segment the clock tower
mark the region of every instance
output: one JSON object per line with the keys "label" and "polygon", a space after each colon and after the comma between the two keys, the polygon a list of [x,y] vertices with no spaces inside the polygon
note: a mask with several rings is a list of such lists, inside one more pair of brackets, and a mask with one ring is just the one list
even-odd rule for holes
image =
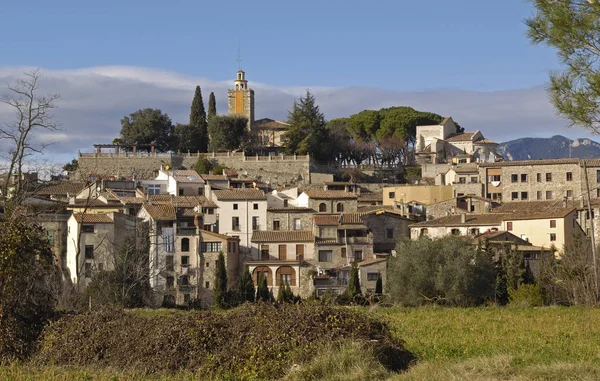
{"label": "clock tower", "polygon": [[234,88],[228,90],[228,115],[233,116],[242,116],[248,119],[248,129],[250,129],[251,125],[254,121],[254,91],[248,88],[248,82],[245,78],[245,72],[240,69],[237,73],[236,79],[234,82]]}

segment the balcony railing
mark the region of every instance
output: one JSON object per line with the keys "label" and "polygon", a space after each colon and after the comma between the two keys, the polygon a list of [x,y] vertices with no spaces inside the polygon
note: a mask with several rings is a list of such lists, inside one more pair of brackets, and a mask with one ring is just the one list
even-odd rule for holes
{"label": "balcony railing", "polygon": [[177,235],[186,236],[192,236],[196,235],[196,228],[194,227],[178,227],[177,230]]}

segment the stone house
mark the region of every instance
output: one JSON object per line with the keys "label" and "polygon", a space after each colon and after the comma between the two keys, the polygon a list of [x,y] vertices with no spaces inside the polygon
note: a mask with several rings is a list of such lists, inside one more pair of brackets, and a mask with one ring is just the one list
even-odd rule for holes
{"label": "stone house", "polygon": [[90,281],[95,271],[112,270],[114,266],[115,255],[127,239],[136,239],[136,217],[118,213],[113,212],[104,214],[99,213],[91,214],[83,214],[75,213],[71,215],[67,222],[67,235],[66,268],[69,277],[74,284],[79,284],[85,287]]}
{"label": "stone house", "polygon": [[181,196],[204,196],[204,190],[205,180],[194,170],[169,170],[161,169],[155,179],[157,181],[167,181],[167,193],[172,195]]}
{"label": "stone house", "polygon": [[280,208],[267,208],[267,222],[266,229],[276,231],[305,230],[311,230],[312,226],[314,210],[310,208],[300,207],[292,207]]}
{"label": "stone house", "polygon": [[451,234],[456,235],[475,236],[488,231],[492,232],[502,230],[502,225],[505,215],[492,213],[484,214],[469,214],[463,213],[459,215],[451,215],[410,225],[411,233],[411,239],[417,239],[423,236],[431,238],[440,238]]}
{"label": "stone house", "polygon": [[416,201],[422,204],[427,205],[453,198],[453,193],[452,186],[448,185],[403,185],[399,186],[383,187],[383,206],[391,206],[395,207],[400,204],[405,204],[412,201]]}
{"label": "stone house", "polygon": [[298,196],[295,203],[300,207],[307,207],[317,211],[319,213],[334,213],[353,212],[357,211],[358,206],[357,201],[357,195],[349,192],[336,190],[307,190]]}
{"label": "stone house", "polygon": [[377,279],[381,276],[383,289],[385,291],[387,276],[387,258],[372,258],[358,263],[359,277],[362,294],[372,294],[375,292]]}
{"label": "stone house", "polygon": [[442,217],[453,214],[459,214],[463,213],[472,214],[482,214],[491,212],[494,207],[498,207],[500,204],[491,200],[476,196],[469,195],[467,196],[461,196],[426,206],[426,214],[428,220],[436,219]]}

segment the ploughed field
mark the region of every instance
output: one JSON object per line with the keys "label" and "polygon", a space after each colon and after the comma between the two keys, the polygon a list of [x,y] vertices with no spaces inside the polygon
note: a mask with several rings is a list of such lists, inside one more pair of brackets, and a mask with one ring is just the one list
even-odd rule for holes
{"label": "ploughed field", "polygon": [[595,380],[600,379],[600,309],[555,307],[533,308],[362,308],[332,307],[309,303],[297,306],[246,306],[225,312],[190,312],[159,310],[112,311],[64,317],[46,331],[40,350],[28,363],[0,366],[0,379],[23,380],[114,380],[159,379],[184,380],[208,379],[365,380]]}

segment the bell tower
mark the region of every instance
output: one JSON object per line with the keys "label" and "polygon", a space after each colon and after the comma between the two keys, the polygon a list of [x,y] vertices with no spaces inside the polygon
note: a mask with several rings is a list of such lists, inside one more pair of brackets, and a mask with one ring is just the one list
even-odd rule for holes
{"label": "bell tower", "polygon": [[250,129],[251,125],[254,121],[254,91],[248,88],[248,82],[245,78],[245,73],[242,69],[238,70],[236,78],[234,82],[234,88],[228,90],[228,114],[232,116],[236,115],[238,116],[242,116],[248,119],[248,129]]}

